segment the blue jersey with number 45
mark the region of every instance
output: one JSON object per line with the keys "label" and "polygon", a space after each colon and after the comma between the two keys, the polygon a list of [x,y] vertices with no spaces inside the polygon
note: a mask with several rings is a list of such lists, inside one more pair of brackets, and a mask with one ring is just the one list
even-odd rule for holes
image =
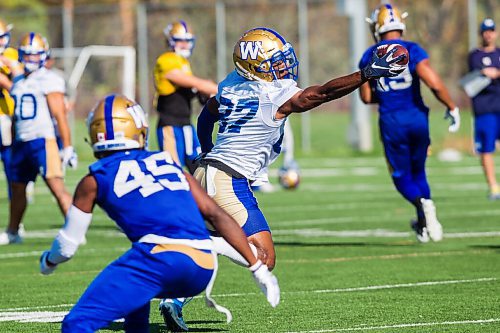
{"label": "blue jersey with number 45", "polygon": [[413,110],[417,109],[423,111],[428,112],[428,108],[424,103],[420,91],[420,81],[416,71],[417,64],[426,59],[428,59],[428,55],[425,50],[416,43],[403,40],[398,39],[394,40],[384,40],[366,50],[359,63],[359,69],[363,68],[368,65],[374,51],[378,46],[386,44],[399,44],[405,47],[409,53],[409,59],[408,68],[403,72],[397,76],[389,78],[381,78],[378,80],[371,80],[370,85],[375,88],[376,97],[379,103],[379,111],[381,116],[386,113],[399,112],[406,110]]}
{"label": "blue jersey with number 45", "polygon": [[138,241],[141,237],[150,234],[177,239],[191,239],[198,240],[209,239],[209,235],[185,177],[181,168],[173,162],[172,158],[168,152],[150,152],[142,150],[131,150],[123,152],[118,152],[101,159],[89,167],[90,174],[94,176],[97,182],[97,203],[118,225],[132,242]]}

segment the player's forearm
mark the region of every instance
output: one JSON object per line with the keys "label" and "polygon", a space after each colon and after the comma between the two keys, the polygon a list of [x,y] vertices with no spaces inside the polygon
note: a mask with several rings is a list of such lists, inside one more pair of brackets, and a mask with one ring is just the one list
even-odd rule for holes
{"label": "player's forearm", "polygon": [[431,90],[436,98],[444,105],[449,109],[453,109],[457,106],[456,105],[451,98],[451,97],[448,90],[444,85],[445,84],[440,84],[433,88],[431,88]]}
{"label": "player's forearm", "polygon": [[67,147],[72,146],[69,125],[66,118],[65,114],[63,113],[58,117],[56,118],[60,137],[63,144],[63,147]]}
{"label": "player's forearm", "polygon": [[240,253],[243,257],[249,264],[251,266],[257,262],[257,260],[249,246],[247,238],[240,226],[221,208],[217,206],[218,210],[215,214],[211,216],[211,223],[217,231],[236,251]]}
{"label": "player's forearm", "polygon": [[313,86],[305,89],[300,96],[294,112],[301,112],[309,110],[322,104],[342,97],[350,93],[361,86],[364,82],[368,81],[364,78],[362,78],[361,72],[356,72],[349,75],[334,79],[320,86]]}

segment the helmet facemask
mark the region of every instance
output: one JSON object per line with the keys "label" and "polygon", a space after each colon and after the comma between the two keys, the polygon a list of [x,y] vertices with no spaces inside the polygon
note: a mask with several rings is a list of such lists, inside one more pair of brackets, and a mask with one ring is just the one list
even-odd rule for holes
{"label": "helmet facemask", "polygon": [[287,79],[298,80],[298,65],[299,63],[293,48],[290,43],[286,43],[283,48],[283,51],[279,50],[272,55],[270,59],[264,60],[261,64],[256,70],[256,72],[265,73],[272,73],[274,80],[283,79]]}
{"label": "helmet facemask", "polygon": [[6,32],[6,33],[0,35],[0,54],[2,54],[8,47],[10,43],[11,37],[10,32]]}

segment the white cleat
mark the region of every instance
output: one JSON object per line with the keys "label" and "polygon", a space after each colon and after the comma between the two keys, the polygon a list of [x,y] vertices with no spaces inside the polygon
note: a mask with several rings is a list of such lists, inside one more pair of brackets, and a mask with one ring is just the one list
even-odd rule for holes
{"label": "white cleat", "polygon": [[426,220],[426,225],[428,234],[431,240],[437,242],[442,240],[443,236],[443,232],[442,227],[440,223],[437,218],[436,212],[436,208],[433,201],[430,199],[421,199],[422,206]]}
{"label": "white cleat", "polygon": [[17,244],[22,243],[22,237],[18,234],[13,234],[6,231],[1,233],[0,234],[0,245],[2,245]]}

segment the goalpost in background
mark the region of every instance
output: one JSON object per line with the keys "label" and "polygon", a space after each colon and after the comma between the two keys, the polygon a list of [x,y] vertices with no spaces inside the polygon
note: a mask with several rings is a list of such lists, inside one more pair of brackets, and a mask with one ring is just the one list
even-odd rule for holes
{"label": "goalpost in background", "polygon": [[[57,48],[51,49],[51,57],[63,59],[65,64],[74,63],[70,72],[65,73],[69,105],[75,105],[78,95],[78,88],[89,62],[93,57],[118,58],[122,58],[122,68],[120,81],[121,83],[121,94],[135,101],[136,69],[136,52],[135,47],[127,46],[92,45],[80,48]],[[75,112],[70,112],[68,116],[72,135],[74,135]],[[76,58],[76,62],[72,60]]]}

